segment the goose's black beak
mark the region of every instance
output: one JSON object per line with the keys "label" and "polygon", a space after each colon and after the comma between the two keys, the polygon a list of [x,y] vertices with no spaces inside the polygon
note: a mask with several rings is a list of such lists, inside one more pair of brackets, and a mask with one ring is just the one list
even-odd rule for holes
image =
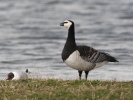
{"label": "goose's black beak", "polygon": [[60,26],[64,26],[64,23],[60,23]]}

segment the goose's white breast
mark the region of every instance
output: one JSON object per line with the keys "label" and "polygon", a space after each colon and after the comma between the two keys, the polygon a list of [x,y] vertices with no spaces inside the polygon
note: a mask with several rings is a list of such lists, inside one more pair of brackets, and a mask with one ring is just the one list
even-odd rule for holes
{"label": "goose's white breast", "polygon": [[94,64],[86,61],[81,58],[80,55],[79,51],[77,50],[73,52],[65,61],[66,64],[70,67],[77,70],[82,71],[93,69],[91,68],[94,67]]}
{"label": "goose's white breast", "polygon": [[106,64],[107,63],[109,62],[107,61],[106,61],[98,63],[93,63],[86,61],[82,59],[78,50],[77,50],[73,52],[65,61],[66,64],[70,67],[77,70],[82,71],[88,71],[94,69],[92,68],[97,68],[102,66]]}

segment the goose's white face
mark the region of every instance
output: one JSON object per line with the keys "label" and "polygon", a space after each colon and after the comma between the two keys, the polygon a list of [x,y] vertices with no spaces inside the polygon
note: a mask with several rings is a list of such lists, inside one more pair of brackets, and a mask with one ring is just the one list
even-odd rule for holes
{"label": "goose's white face", "polygon": [[67,20],[65,21],[59,25],[62,26],[63,26],[69,29],[72,24],[73,23]]}

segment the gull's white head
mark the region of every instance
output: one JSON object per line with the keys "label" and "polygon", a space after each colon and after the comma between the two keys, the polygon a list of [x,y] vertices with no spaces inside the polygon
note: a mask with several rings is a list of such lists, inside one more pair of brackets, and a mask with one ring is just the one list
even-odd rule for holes
{"label": "gull's white head", "polygon": [[67,20],[62,23],[60,23],[60,26],[63,26],[69,29],[74,23],[74,22],[70,20]]}

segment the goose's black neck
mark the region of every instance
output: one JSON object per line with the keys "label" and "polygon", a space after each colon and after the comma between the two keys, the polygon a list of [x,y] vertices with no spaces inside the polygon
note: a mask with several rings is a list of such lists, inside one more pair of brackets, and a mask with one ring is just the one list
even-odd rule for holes
{"label": "goose's black neck", "polygon": [[76,46],[75,39],[75,31],[73,23],[68,30],[68,35],[66,43],[68,43],[75,44]]}
{"label": "goose's black neck", "polygon": [[77,46],[75,40],[75,34],[74,23],[73,23],[68,30],[68,35],[64,48],[62,54],[62,58],[64,62],[77,48]]}

